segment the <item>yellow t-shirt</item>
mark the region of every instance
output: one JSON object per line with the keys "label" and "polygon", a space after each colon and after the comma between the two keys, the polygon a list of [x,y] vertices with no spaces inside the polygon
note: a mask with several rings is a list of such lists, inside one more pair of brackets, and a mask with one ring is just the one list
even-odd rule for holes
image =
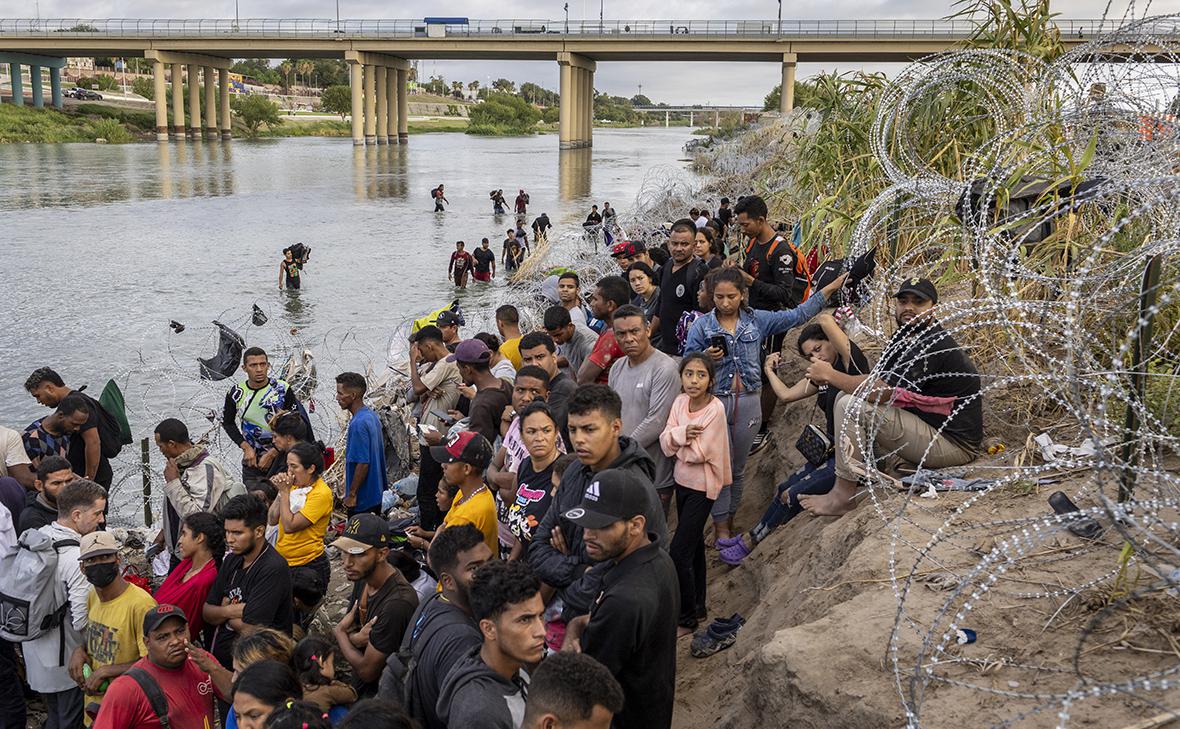
{"label": "yellow t-shirt", "polygon": [[522,360],[520,352],[520,336],[503,342],[499,348],[499,353],[510,361],[515,369],[519,370],[522,366]]}
{"label": "yellow t-shirt", "polygon": [[305,565],[325,552],[324,539],[333,508],[333,495],[330,489],[322,479],[318,479],[307,494],[305,503],[296,513],[301,514],[311,522],[310,526],[297,532],[287,533],[280,521],[276,549],[287,561],[291,567]]}
{"label": "yellow t-shirt", "polygon": [[499,554],[498,533],[498,523],[494,498],[487,486],[464,502],[464,494],[461,490],[456,496],[452,506],[443,519],[443,528],[461,524],[471,524],[477,527],[483,534],[487,545],[494,555]]}
{"label": "yellow t-shirt", "polygon": [[[151,595],[134,584],[129,584],[127,588],[119,597],[107,602],[100,601],[95,589],[91,589],[87,596],[88,626],[86,630],[86,645],[91,669],[113,664],[132,663],[147,655],[142,628],[144,615],[157,604]],[[101,702],[102,697],[87,695],[84,703]]]}

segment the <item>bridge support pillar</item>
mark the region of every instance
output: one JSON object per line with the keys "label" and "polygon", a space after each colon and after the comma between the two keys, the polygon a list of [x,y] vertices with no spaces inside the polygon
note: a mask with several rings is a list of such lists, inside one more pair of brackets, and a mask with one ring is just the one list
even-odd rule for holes
{"label": "bridge support pillar", "polygon": [[212,66],[203,66],[202,74],[204,97],[204,138],[210,140],[218,139],[216,99],[215,70]]}
{"label": "bridge support pillar", "polygon": [[10,63],[9,65],[12,96],[12,103],[16,106],[24,106],[24,101],[22,67],[20,63]]}
{"label": "bridge support pillar", "polygon": [[61,85],[61,77],[60,68],[54,67],[50,67],[50,74],[51,99],[53,107],[59,110],[63,109],[63,99]]}
{"label": "bridge support pillar", "polygon": [[351,132],[354,145],[364,145],[363,121],[364,117],[363,102],[363,66],[358,63],[351,63],[350,69],[351,113]]}
{"label": "bridge support pillar", "polygon": [[782,83],[780,91],[780,113],[785,114],[793,110],[794,100],[794,90],[796,73],[797,57],[796,53],[784,54],[782,66]]}
{"label": "bridge support pillar", "polygon": [[592,143],[593,105],[593,75],[596,68],[596,62],[581,55],[562,51],[557,58],[561,73],[561,80],[559,114],[559,144],[562,149],[589,147]]}
{"label": "bridge support pillar", "polygon": [[172,139],[183,139],[185,131],[184,127],[185,121],[183,77],[183,65],[179,63],[171,63],[171,83],[173,112]]}
{"label": "bridge support pillar", "polygon": [[666,111],[665,112],[665,120],[664,127],[667,128],[670,126],[670,112]]}
{"label": "bridge support pillar", "polygon": [[383,66],[378,66],[374,68],[376,72],[375,85],[376,144],[383,145],[388,143],[388,101],[386,97],[388,86],[387,76],[389,71]]}
{"label": "bridge support pillar", "polygon": [[376,144],[376,121],[375,84],[376,78],[375,67],[371,64],[365,64],[363,71],[364,119],[364,135],[366,144]]}
{"label": "bridge support pillar", "polygon": [[690,128],[695,126],[695,115],[693,111],[689,111],[689,126]]}
{"label": "bridge support pillar", "polygon": [[387,144],[398,144],[398,73],[396,68],[387,68],[386,73],[386,88],[385,99],[386,105],[384,109],[379,109],[378,113],[383,114],[386,119]]}
{"label": "bridge support pillar", "polygon": [[166,90],[165,64],[156,59],[153,63],[153,83],[157,141],[168,142],[168,128]]}
{"label": "bridge support pillar", "polygon": [[44,106],[42,79],[41,75],[42,71],[41,66],[37,65],[30,65],[30,83],[33,106],[36,108],[43,108]]}
{"label": "bridge support pillar", "polygon": [[405,144],[408,140],[408,69],[403,69],[399,68],[397,71],[397,133],[399,144]]}
{"label": "bridge support pillar", "polygon": [[715,109],[714,114],[714,120],[713,124],[714,128],[720,128],[720,111]]}
{"label": "bridge support pillar", "polygon": [[232,138],[232,129],[230,99],[229,70],[221,67],[218,71],[219,97],[220,135],[223,140],[228,140]]}
{"label": "bridge support pillar", "polygon": [[187,64],[187,81],[188,85],[190,121],[186,136],[193,139],[199,139],[201,135],[202,124],[201,103],[201,93],[198,68],[197,64]]}

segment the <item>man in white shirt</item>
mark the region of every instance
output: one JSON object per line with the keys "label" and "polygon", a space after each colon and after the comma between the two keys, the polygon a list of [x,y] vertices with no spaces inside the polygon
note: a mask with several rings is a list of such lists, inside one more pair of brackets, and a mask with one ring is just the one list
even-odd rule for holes
{"label": "man in white shirt", "polygon": [[22,486],[31,492],[34,488],[35,475],[29,458],[26,452],[19,432],[0,425],[0,478],[7,477],[14,478]]}
{"label": "man in white shirt", "polygon": [[58,520],[38,530],[56,542],[71,540],[74,544],[58,548],[56,580],[62,587],[68,607],[60,629],[51,630],[33,640],[22,643],[29,686],[44,695],[47,709],[46,729],[73,729],[83,724],[83,693],[68,671],[68,662],[75,649],[83,643],[83,634],[88,625],[87,596],[91,586],[81,571],[79,542],[83,536],[95,531],[105,522],[106,491],[100,484],[84,479],[77,479],[64,487],[58,498]]}

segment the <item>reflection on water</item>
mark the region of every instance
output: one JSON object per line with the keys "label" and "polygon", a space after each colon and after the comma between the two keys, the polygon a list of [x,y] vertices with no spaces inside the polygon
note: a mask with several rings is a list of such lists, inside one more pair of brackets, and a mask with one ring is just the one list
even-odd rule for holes
{"label": "reflection on water", "polygon": [[283,317],[292,329],[302,328],[313,320],[314,304],[310,299],[303,298],[301,289],[284,289],[282,301],[283,307]]}
{"label": "reflection on water", "polygon": [[558,155],[559,161],[559,196],[562,201],[569,201],[581,199],[590,195],[592,178],[593,147],[560,150]]}
{"label": "reflection on water", "polygon": [[354,192],[357,200],[388,198],[405,198],[407,192],[406,177],[409,151],[406,145],[368,145],[353,147],[353,176]]}

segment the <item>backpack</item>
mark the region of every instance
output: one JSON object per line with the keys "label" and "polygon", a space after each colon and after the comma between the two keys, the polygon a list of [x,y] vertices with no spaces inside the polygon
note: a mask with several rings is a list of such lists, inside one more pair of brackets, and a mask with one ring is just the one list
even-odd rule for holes
{"label": "backpack", "polygon": [[25,642],[38,638],[56,628],[61,629],[64,649],[64,626],[69,607],[68,596],[55,578],[61,548],[79,545],[79,541],[72,539],[54,540],[45,533],[35,529],[24,531],[18,540],[17,549],[0,558],[0,637],[11,642]]}
{"label": "backpack", "polygon": [[133,666],[124,673],[135,680],[147,699],[153,712],[159,719],[162,729],[170,729],[171,724],[168,712],[168,705],[163,691],[156,680],[144,669]]}
{"label": "backpack", "polygon": [[114,379],[107,382],[97,402],[99,406],[98,412],[99,426],[102,455],[110,459],[118,455],[122,447],[133,442],[131,430],[126,416],[124,396]]}

